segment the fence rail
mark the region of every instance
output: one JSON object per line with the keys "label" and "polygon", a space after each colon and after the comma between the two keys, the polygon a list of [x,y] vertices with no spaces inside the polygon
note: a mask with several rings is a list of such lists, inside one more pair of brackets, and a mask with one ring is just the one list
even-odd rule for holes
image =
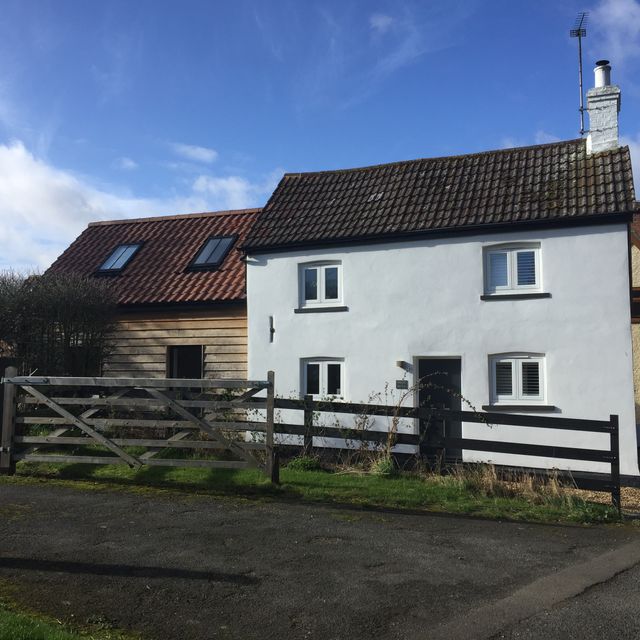
{"label": "fence rail", "polygon": [[[324,401],[313,401],[310,396],[302,400],[275,398],[275,406],[279,409],[304,411],[303,424],[275,424],[276,433],[304,436],[303,450],[309,452],[313,444],[313,437],[343,439],[377,445],[387,443],[391,436],[393,445],[400,444],[412,445],[419,448],[421,452],[436,449],[455,449],[605,463],[610,464],[610,471],[604,479],[593,479],[590,484],[592,488],[610,492],[613,506],[621,510],[620,486],[619,417],[611,414],[608,421],[526,415],[490,412],[457,411],[446,409],[365,404]],[[368,430],[314,425],[315,415],[320,413],[347,414],[366,416],[382,416],[425,420],[456,421],[520,427],[527,427],[609,434],[609,449],[603,449],[533,444],[462,437],[458,438],[433,436],[424,432],[418,433],[395,433],[390,436],[387,431]]]}

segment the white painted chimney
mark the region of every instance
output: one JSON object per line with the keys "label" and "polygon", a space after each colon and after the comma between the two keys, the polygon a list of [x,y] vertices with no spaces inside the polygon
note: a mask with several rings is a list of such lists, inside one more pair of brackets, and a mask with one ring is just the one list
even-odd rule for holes
{"label": "white painted chimney", "polygon": [[619,144],[619,131],[618,116],[620,109],[620,99],[621,93],[619,87],[611,84],[611,68],[607,60],[596,61],[596,66],[594,70],[595,78],[595,87],[587,91],[587,106],[590,126],[587,141],[587,154],[596,153],[617,148]]}

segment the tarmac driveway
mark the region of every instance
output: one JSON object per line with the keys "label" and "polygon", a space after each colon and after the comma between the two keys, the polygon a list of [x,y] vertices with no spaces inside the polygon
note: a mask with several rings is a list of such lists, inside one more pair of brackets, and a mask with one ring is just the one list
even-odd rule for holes
{"label": "tarmac driveway", "polygon": [[[417,638],[546,637],[527,634],[529,618],[544,628],[544,615],[593,595],[589,588],[621,574],[640,561],[640,541],[635,527],[578,527],[527,525],[434,515],[409,515],[297,504],[234,501],[179,494],[137,494],[121,491],[84,491],[61,486],[0,483],[0,579],[15,586],[15,597],[33,609],[70,621],[100,620],[158,639],[258,638],[365,639]],[[637,637],[640,627],[633,622],[626,632],[617,637]],[[637,589],[628,606],[640,606]]]}

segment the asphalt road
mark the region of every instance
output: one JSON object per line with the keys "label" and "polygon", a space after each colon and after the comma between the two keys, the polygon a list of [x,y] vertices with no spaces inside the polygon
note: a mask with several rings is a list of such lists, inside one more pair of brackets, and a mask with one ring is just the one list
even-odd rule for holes
{"label": "asphalt road", "polygon": [[409,515],[286,503],[256,503],[177,494],[144,495],[115,491],[85,491],[47,484],[0,484],[0,580],[14,586],[14,597],[31,608],[71,622],[101,621],[157,639],[330,639],[545,638],[638,638],[640,627],[634,616],[639,609],[640,541],[636,527],[578,527],[529,525],[433,515]]}

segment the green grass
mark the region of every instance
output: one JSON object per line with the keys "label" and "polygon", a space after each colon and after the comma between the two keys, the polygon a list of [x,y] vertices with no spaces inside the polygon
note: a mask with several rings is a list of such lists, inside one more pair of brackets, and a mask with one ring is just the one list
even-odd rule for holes
{"label": "green grass", "polygon": [[587,502],[576,497],[529,499],[523,496],[504,497],[482,494],[460,478],[422,475],[403,472],[393,476],[302,469],[284,466],[281,470],[281,486],[273,486],[260,471],[255,469],[237,470],[193,468],[143,467],[136,471],[122,465],[107,466],[72,464],[18,463],[16,477],[4,476],[0,482],[57,481],[88,490],[122,488],[138,492],[166,490],[190,494],[211,495],[233,499],[286,500],[306,501],[374,508],[437,512],[522,521],[545,522],[599,523],[618,521],[617,513],[609,506]]}
{"label": "green grass", "polygon": [[54,620],[49,620],[36,615],[18,612],[0,604],[0,640],[125,640],[135,636],[127,636],[117,631],[97,628],[87,631],[76,631]]}

